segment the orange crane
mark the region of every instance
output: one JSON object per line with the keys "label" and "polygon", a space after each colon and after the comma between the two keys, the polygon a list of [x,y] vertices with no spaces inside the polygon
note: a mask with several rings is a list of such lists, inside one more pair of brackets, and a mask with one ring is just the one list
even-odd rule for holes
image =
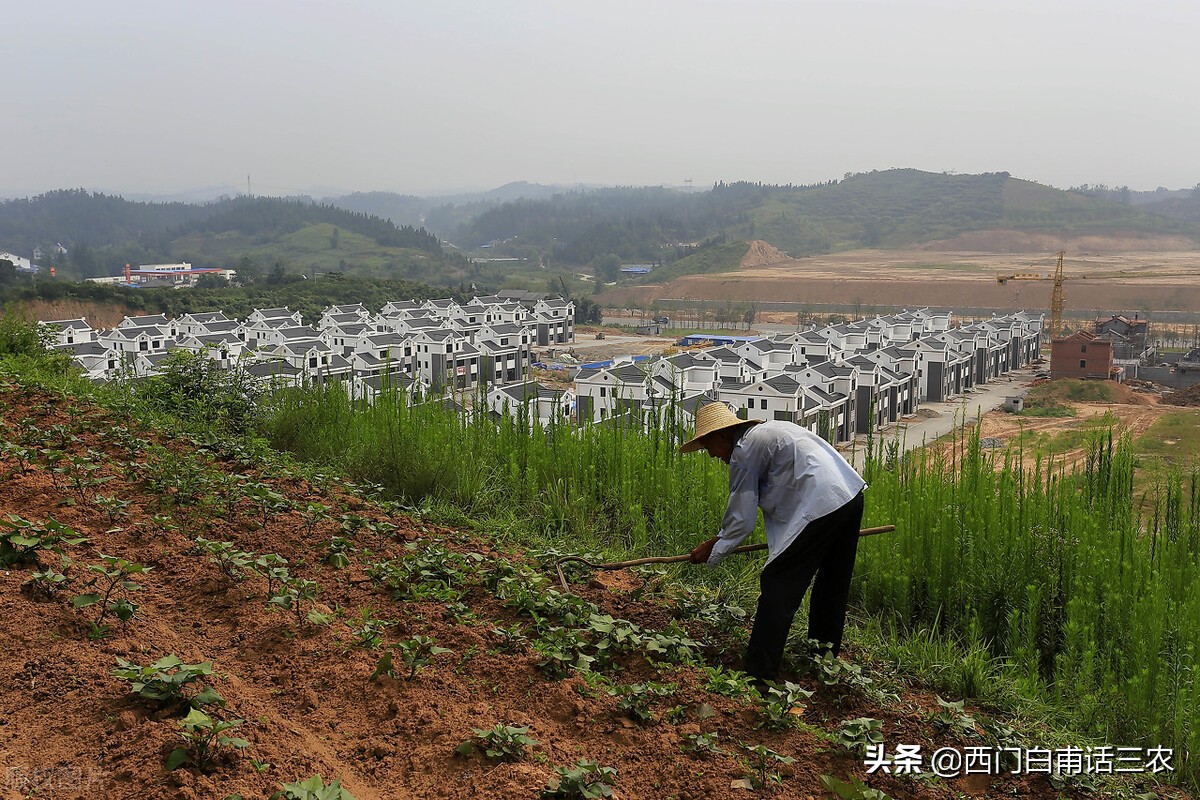
{"label": "orange crane", "polygon": [[1052,275],[1033,272],[1015,273],[1007,275],[998,275],[996,279],[1001,286],[1012,280],[1020,280],[1053,281],[1053,287],[1050,306],[1051,310],[1050,334],[1052,339],[1061,336],[1065,306],[1064,282],[1068,280],[1125,279],[1169,277],[1193,277],[1200,278],[1200,270],[1171,271],[1163,272],[1149,272],[1125,271],[1091,276],[1084,274],[1065,275],[1063,269],[1065,251],[1060,250],[1057,254],[1057,265]]}

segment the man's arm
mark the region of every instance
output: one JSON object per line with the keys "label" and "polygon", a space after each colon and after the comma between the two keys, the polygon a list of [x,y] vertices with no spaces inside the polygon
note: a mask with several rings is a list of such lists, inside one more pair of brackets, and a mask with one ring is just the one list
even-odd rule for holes
{"label": "man's arm", "polygon": [[730,480],[730,496],[720,534],[716,538],[697,547],[692,553],[693,558],[699,556],[701,549],[707,547],[709,553],[704,563],[715,567],[753,531],[757,520],[758,496],[758,474],[737,465],[731,465]]}

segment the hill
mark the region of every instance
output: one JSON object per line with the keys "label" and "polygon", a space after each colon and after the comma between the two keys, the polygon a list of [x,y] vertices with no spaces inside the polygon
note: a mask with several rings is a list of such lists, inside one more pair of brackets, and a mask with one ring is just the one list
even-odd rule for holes
{"label": "hill", "polygon": [[[30,199],[0,202],[0,247],[30,256],[36,247],[44,251],[43,266],[56,266],[61,277],[83,277],[118,274],[125,263],[157,263],[182,260],[205,266],[244,269],[249,258],[263,271],[278,262],[291,272],[335,272],[378,277],[410,278],[443,285],[456,284],[468,275],[470,265],[459,255],[445,253],[436,237],[423,229],[305,199],[239,197],[202,205],[138,203],[82,191],[56,191]],[[66,253],[59,252],[55,245],[64,244]]]}
{"label": "hill", "polygon": [[440,232],[467,250],[485,246],[493,253],[510,255],[551,254],[561,263],[583,265],[611,252],[623,260],[667,264],[690,254],[679,250],[680,245],[722,237],[726,241],[760,239],[794,257],[861,248],[905,248],[986,231],[1015,231],[1028,235],[1046,233],[1057,236],[1118,235],[1127,238],[1167,236],[1192,241],[1199,230],[1182,212],[1173,219],[1153,211],[1150,205],[1134,206],[1109,196],[1060,190],[1000,173],[955,175],[898,169],[849,175],[842,180],[804,186],[722,182],[705,192],[686,192],[654,187],[568,192],[537,200],[519,200],[482,210],[472,218],[443,226]]}
{"label": "hill", "polygon": [[[561,769],[611,768],[618,797],[743,798],[754,784],[786,797],[825,796],[821,778],[864,775],[862,756],[836,743],[845,719],[870,717],[891,741],[962,747],[980,743],[985,729],[1016,742],[1014,729],[973,709],[947,710],[932,693],[904,686],[869,665],[820,673],[769,702],[755,699],[731,665],[746,631],[728,604],[664,585],[661,575],[572,575],[570,591],[555,591],[542,561],[503,551],[488,536],[442,526],[366,497],[351,483],[242,446],[168,436],[132,417],[8,382],[0,386],[3,428],[30,446],[51,432],[73,476],[62,480],[41,455],[21,461],[9,446],[3,464],[13,474],[0,501],[0,513],[42,541],[0,550],[10,562],[0,576],[0,605],[10,636],[0,653],[1,753],[14,796],[171,798],[256,797],[317,774],[340,779],[358,800],[398,797],[534,797]],[[865,775],[872,788],[896,797],[954,798],[963,784],[982,796],[1062,797],[1045,775],[1001,776],[993,792],[987,782],[915,781],[910,775]],[[234,726],[203,762],[181,734],[190,705]],[[178,748],[188,760],[173,770],[163,766]]]}

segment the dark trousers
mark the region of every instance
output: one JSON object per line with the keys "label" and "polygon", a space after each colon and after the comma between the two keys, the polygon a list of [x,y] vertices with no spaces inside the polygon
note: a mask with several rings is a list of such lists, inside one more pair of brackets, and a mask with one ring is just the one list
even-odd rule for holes
{"label": "dark trousers", "polygon": [[760,580],[761,593],[745,659],[745,672],[760,680],[775,680],[778,674],[791,625],[809,585],[813,583],[809,612],[809,637],[823,643],[831,643],[833,654],[839,653],[844,627],[849,591],[855,561],[864,506],[863,492],[834,512],[812,521],[789,547],[764,568]]}

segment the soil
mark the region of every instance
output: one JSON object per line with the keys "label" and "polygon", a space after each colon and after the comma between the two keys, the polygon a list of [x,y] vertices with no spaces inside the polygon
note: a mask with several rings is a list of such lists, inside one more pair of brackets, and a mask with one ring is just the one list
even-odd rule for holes
{"label": "soil", "polygon": [[1200,385],[1196,385],[1187,388],[1174,391],[1163,395],[1162,399],[1162,403],[1175,406],[1200,407]]}
{"label": "soil", "polygon": [[791,260],[789,256],[763,240],[752,240],[749,244],[749,249],[740,262],[740,267],[744,269],[767,266]]}
{"label": "soil", "polygon": [[[922,783],[906,777],[866,775],[861,759],[829,741],[840,720],[867,715],[883,721],[886,741],[938,746],[979,744],[981,739],[940,733],[930,720],[937,704],[932,692],[899,685],[898,698],[882,707],[851,691],[843,700],[808,677],[799,681],[815,693],[797,729],[782,733],[760,730],[754,706],[706,691],[696,666],[651,667],[636,653],[624,658],[613,678],[623,685],[655,679],[678,687],[670,703],[684,706],[679,724],[664,722],[665,701],[655,708],[656,724],[640,726],[621,716],[614,699],[576,674],[563,680],[546,679],[528,648],[506,653],[493,629],[530,623],[475,580],[466,581],[469,615],[451,622],[444,602],[396,600],[363,570],[368,561],[409,556],[437,542],[457,552],[478,554],[490,568],[522,556],[502,552],[482,533],[445,528],[361,498],[350,484],[328,477],[316,483],[283,466],[265,467],[217,447],[170,439],[109,411],[0,382],[0,438],[92,459],[104,495],[128,500],[127,517],[113,524],[86,488],[81,496],[38,458],[27,470],[11,455],[0,461],[0,513],[39,522],[54,517],[88,539],[65,550],[78,563],[97,564],[105,553],[151,567],[139,580],[137,616],[96,641],[88,637],[95,609],[75,610],[68,599],[78,588],[48,598],[27,585],[36,566],[18,565],[0,572],[0,610],[7,636],[0,658],[0,798],[53,798],[264,798],[286,781],[339,776],[359,800],[391,798],[534,798],[552,775],[552,767],[590,758],[619,770],[615,798],[743,798],[754,795],[730,785],[748,772],[737,756],[723,753],[698,762],[680,753],[685,734],[716,732],[725,751],[737,751],[739,742],[760,743],[797,759],[767,795],[783,798],[826,797],[819,776],[858,776],[895,798],[1062,797],[1042,776]],[[218,717],[246,720],[235,733],[251,742],[247,751],[220,757],[209,771],[163,769],[164,758],[178,745],[180,709],[156,709],[111,673],[118,657],[145,665],[170,653],[189,663],[211,660],[216,671],[210,683],[227,701]],[[163,446],[184,464],[212,457],[219,472],[264,482],[295,505],[324,502],[333,517],[310,530],[294,510],[262,522],[256,507],[242,498],[229,520],[222,494],[194,496],[150,487],[154,471],[144,451],[121,443],[131,434]],[[319,583],[315,610],[333,617],[327,625],[298,622],[290,612],[268,610],[262,577],[229,578],[193,547],[196,536],[235,543],[239,549],[285,556],[293,573]],[[637,574],[605,573],[571,588],[607,613],[655,630],[682,616],[672,600]],[[449,650],[413,679],[370,678],[381,652],[356,647],[351,625],[365,607],[396,624],[384,634],[388,643],[424,634]],[[523,724],[539,743],[521,762],[499,763],[453,753],[474,729]],[[328,540],[341,534],[336,517],[343,512],[398,526],[391,535],[351,534],[350,565],[338,570],[326,562]],[[706,643],[707,662],[737,665],[736,653],[717,649],[732,633],[688,620],[688,634]],[[874,675],[890,676],[888,665],[864,664]],[[57,557],[41,552],[41,567],[59,563]]]}
{"label": "soil", "polygon": [[141,313],[121,304],[83,300],[68,299],[51,301],[41,300],[33,300],[22,302],[22,307],[36,319],[44,321],[84,318],[93,329],[116,327],[127,315],[136,315]]}
{"label": "soil", "polygon": [[[1075,410],[1075,417],[1042,417],[1017,415],[998,410],[986,413],[981,420],[980,438],[997,440],[1000,447],[1007,447],[1024,432],[1042,434],[1052,437],[1086,426],[1089,421],[1108,415],[1115,420],[1114,433],[1128,433],[1135,441],[1146,433],[1170,408],[1161,404],[1155,395],[1136,392],[1125,386],[1113,384],[1114,403],[1062,401]],[[1080,465],[1087,459],[1088,447],[1084,444],[1079,446],[1054,448],[1048,462],[1055,469]],[[1036,459],[1029,459],[1029,468],[1034,469]],[[1003,459],[997,459],[997,469],[1003,465]],[[1047,462],[1042,462],[1043,471],[1047,468]],[[945,444],[947,450],[953,445]]]}
{"label": "soil", "polygon": [[[630,300],[647,304],[655,300],[688,298],[693,301],[775,302],[856,307],[867,313],[871,308],[922,307],[1048,310],[1053,283],[1048,280],[1012,280],[1000,285],[996,276],[1031,272],[1046,275],[1053,272],[1055,247],[1020,251],[961,249],[932,249],[899,251],[859,250],[774,262],[760,266],[744,266],[736,272],[685,276],[665,284],[628,287],[608,291],[597,299],[606,306],[619,307]],[[1099,311],[1193,311],[1200,306],[1200,275],[1193,266],[1200,257],[1194,250],[1153,249],[1162,242],[1147,242],[1145,250],[1089,249],[1068,250],[1064,268],[1067,278],[1065,288],[1067,317],[1086,312],[1089,317]]]}

